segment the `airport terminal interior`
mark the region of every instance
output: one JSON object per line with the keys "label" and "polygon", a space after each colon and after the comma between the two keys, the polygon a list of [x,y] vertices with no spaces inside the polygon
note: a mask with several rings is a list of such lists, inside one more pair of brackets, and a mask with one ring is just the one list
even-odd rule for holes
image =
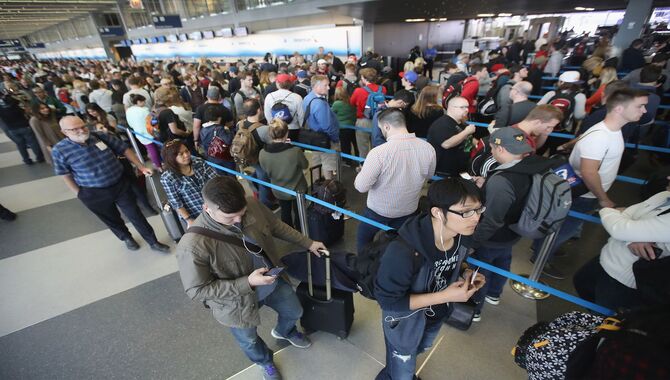
{"label": "airport terminal interior", "polygon": [[[632,269],[638,259],[668,270],[670,220],[664,213],[670,206],[670,0],[547,1],[379,0],[103,0],[23,1],[0,1],[0,92],[0,366],[1,379],[183,379],[410,380],[412,375],[392,374],[386,358],[407,362],[385,340],[385,312],[377,301],[353,292],[353,323],[346,335],[304,329],[312,344],[307,350],[276,336],[277,312],[262,306],[257,334],[274,354],[275,373],[249,359],[227,325],[194,292],[185,293],[183,258],[190,238],[179,239],[185,228],[215,214],[202,209],[201,184],[196,192],[198,219],[185,218],[191,203],[174,204],[186,187],[165,188],[170,173],[184,169],[182,153],[166,158],[172,140],[180,140],[185,152],[208,162],[212,176],[234,178],[276,224],[300,214],[295,227],[337,236],[325,246],[334,254],[360,255],[360,223],[390,223],[383,210],[400,209],[414,185],[420,215],[426,215],[428,188],[452,176],[475,182],[485,191],[478,229],[496,207],[485,202],[492,174],[505,167],[498,149],[519,158],[508,166],[533,158],[547,160],[571,140],[575,145],[566,165],[593,130],[617,120],[616,147],[597,150],[604,157],[576,160],[594,169],[577,201],[566,220],[583,223],[548,258],[530,239],[507,228],[514,222],[506,215],[497,227],[513,235],[505,277],[535,274],[529,283],[543,287],[521,295],[506,278],[500,294],[481,294],[479,309],[465,308],[465,329],[440,321],[441,327],[429,349],[417,354],[414,379],[563,379],[566,371],[550,354],[527,354],[542,365],[526,369],[516,363],[514,348],[529,327],[577,311],[600,318],[645,308],[642,316],[668,315],[669,280],[657,274],[649,280],[656,293],[636,287]],[[241,125],[270,124],[265,133],[248,134],[258,149],[281,144],[307,158],[300,181],[276,177],[277,169],[296,164],[288,158],[263,160],[249,165],[235,149]],[[429,164],[415,162],[420,153],[388,149],[399,140],[385,122],[391,116],[384,108],[401,108],[407,128],[404,137],[437,154],[430,172],[416,184],[402,183],[407,170]],[[653,325],[646,337],[655,372],[616,364],[627,376],[593,375],[582,378],[670,379],[668,364],[656,359],[670,353],[668,328]],[[117,181],[133,205],[107,197],[107,214],[122,210],[123,220],[139,247],[131,247],[98,203],[82,197],[81,189],[116,187]],[[547,133],[528,132],[536,109],[555,115]],[[632,282],[626,283],[602,260],[618,253]],[[319,173],[345,193],[340,200],[317,190]],[[474,169],[476,158],[490,150],[500,169]],[[501,263],[468,248],[468,267],[474,271],[480,263]],[[319,204],[313,196],[332,206],[323,224],[308,216]],[[146,219],[156,234],[148,243],[136,229],[137,219]],[[208,261],[199,264],[213,284],[240,279],[219,277]],[[623,232],[603,217],[608,211],[630,218]],[[278,254],[308,251],[274,236]],[[361,177],[379,166],[369,191],[359,192]],[[456,131],[434,144],[432,130],[448,127]],[[616,155],[608,182],[601,178],[608,155]],[[287,190],[308,194],[306,201],[284,200]],[[208,127],[231,133],[229,140],[206,134]],[[303,99],[325,98],[318,114]],[[242,254],[252,246],[266,240],[244,237]],[[226,287],[232,298],[241,309],[239,289]],[[305,314],[329,303],[302,304]],[[532,104],[516,121],[517,103]],[[67,161],[70,150],[91,157]],[[341,317],[334,307],[322,325]],[[74,141],[86,131],[96,142]],[[575,327],[598,335],[597,325]],[[643,100],[636,117],[628,105]],[[77,172],[87,165],[98,179]],[[567,327],[558,337],[566,341],[573,331]],[[281,189],[259,188],[258,179]],[[514,205],[524,205],[529,186]],[[226,158],[211,148],[220,142]],[[284,276],[295,289],[301,280]],[[574,345],[557,355],[566,360]],[[351,297],[346,291],[332,290],[339,297]],[[496,105],[493,113],[484,106],[487,100]],[[506,141],[510,129],[522,133]],[[518,142],[528,150],[512,152]],[[659,205],[639,204],[661,198]],[[593,145],[615,143],[594,139]],[[130,218],[127,209],[142,211]],[[654,209],[643,216],[640,207]],[[314,143],[325,135],[326,145]],[[576,287],[598,288],[590,293]]]}

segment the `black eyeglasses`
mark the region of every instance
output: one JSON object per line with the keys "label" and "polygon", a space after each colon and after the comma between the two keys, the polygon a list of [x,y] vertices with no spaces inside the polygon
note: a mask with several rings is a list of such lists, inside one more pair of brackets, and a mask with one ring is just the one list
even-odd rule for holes
{"label": "black eyeglasses", "polygon": [[486,206],[482,206],[481,208],[473,210],[469,210],[464,212],[455,211],[450,209],[447,209],[447,211],[461,216],[463,218],[469,218],[475,215],[475,213],[479,215],[483,214],[486,210]]}

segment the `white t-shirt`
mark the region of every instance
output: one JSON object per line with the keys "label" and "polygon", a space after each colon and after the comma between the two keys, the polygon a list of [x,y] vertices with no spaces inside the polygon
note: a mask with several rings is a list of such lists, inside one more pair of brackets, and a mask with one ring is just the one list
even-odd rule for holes
{"label": "white t-shirt", "polygon": [[[616,178],[620,163],[625,147],[621,131],[612,131],[608,129],[603,121],[590,128],[576,144],[569,158],[570,165],[574,168],[576,173],[581,177],[581,158],[596,160],[601,162],[598,170],[603,190],[608,191]],[[594,198],[596,197],[590,192],[582,196],[588,198]]]}

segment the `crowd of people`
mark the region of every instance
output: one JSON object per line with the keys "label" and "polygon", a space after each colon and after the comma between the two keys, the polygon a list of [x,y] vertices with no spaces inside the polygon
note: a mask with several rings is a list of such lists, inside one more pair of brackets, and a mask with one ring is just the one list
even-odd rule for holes
{"label": "crowd of people", "polygon": [[[178,59],[161,62],[60,61],[4,63],[0,116],[5,134],[16,143],[25,164],[47,161],[87,208],[132,250],[140,248],[118,213],[117,205],[152,249],[169,253],[170,247],[159,242],[137,203],[152,208],[137,181],[157,169],[169,203],[188,230],[177,246],[177,256],[184,289],[189,296],[211,308],[217,321],[228,327],[249,359],[262,367],[265,379],[281,379],[269,349],[256,333],[261,305],[268,305],[280,315],[272,336],[304,349],[312,343],[295,326],[303,311],[293,290],[282,276],[264,276],[268,269],[282,265],[272,237],[289,241],[318,255],[327,247],[300,234],[296,198],[279,190],[256,185],[258,200],[247,197],[231,170],[242,170],[260,180],[297,192],[308,192],[304,171],[311,166],[302,149],[290,143],[318,141],[330,151],[311,154],[311,165],[322,165],[324,178],[334,178],[339,170],[337,156],[340,152],[365,158],[364,163],[345,159],[342,164],[356,170],[354,189],[368,195],[362,216],[398,229],[399,238],[382,257],[374,291],[382,310],[388,360],[379,379],[410,379],[414,374],[417,354],[429,348],[453,302],[476,301],[474,321],[481,321],[484,304],[499,305],[505,278],[485,270],[462,269],[463,256],[469,255],[509,271],[514,247],[522,237],[510,227],[519,221],[533,177],[557,162],[547,157],[561,152],[584,184],[581,193],[574,192],[573,209],[587,214],[599,208],[606,229],[613,235],[599,257],[581,269],[574,279],[579,295],[608,307],[640,307],[631,270],[634,260],[669,256],[668,214],[670,193],[662,192],[644,203],[621,210],[607,194],[621,169],[625,142],[637,142],[658,132],[652,128],[667,78],[663,73],[668,59],[662,50],[639,68],[625,52],[621,62],[630,73],[622,79],[597,49],[583,60],[583,69],[561,72],[555,87],[535,103],[528,98],[542,90],[542,75],[559,75],[566,40],[542,41],[516,40],[489,53],[487,62],[478,54],[457,54],[445,67],[446,81],[439,85],[432,82],[435,48],[414,49],[397,76],[373,51],[359,58],[352,54],[344,61],[321,48],[310,60],[297,53],[281,63],[268,53],[261,61],[214,62],[203,58],[192,64]],[[570,216],[562,223],[552,255],[559,254],[563,243],[579,235],[583,221]],[[360,222],[355,243],[360,254],[372,243],[379,229]],[[143,163],[129,147],[124,127],[134,130],[153,169]],[[565,277],[551,260],[543,273],[558,279]],[[574,132],[579,136],[570,142],[550,135],[554,131]],[[430,181],[426,203],[420,207],[423,190]],[[490,128],[476,128],[471,121],[487,122]],[[533,262],[542,241],[533,242]],[[529,53],[535,53],[531,66],[524,66]],[[205,160],[225,168],[211,168]],[[280,218],[271,211],[280,208]]]}

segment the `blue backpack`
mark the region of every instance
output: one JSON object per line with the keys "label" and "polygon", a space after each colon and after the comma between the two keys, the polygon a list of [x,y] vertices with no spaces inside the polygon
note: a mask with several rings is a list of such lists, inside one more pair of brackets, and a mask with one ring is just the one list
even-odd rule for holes
{"label": "blue backpack", "polygon": [[367,91],[368,95],[365,106],[364,112],[364,116],[369,119],[372,119],[380,105],[383,105],[385,101],[385,96],[383,92],[383,86],[379,85],[376,92],[373,91],[367,86],[362,87]]}

